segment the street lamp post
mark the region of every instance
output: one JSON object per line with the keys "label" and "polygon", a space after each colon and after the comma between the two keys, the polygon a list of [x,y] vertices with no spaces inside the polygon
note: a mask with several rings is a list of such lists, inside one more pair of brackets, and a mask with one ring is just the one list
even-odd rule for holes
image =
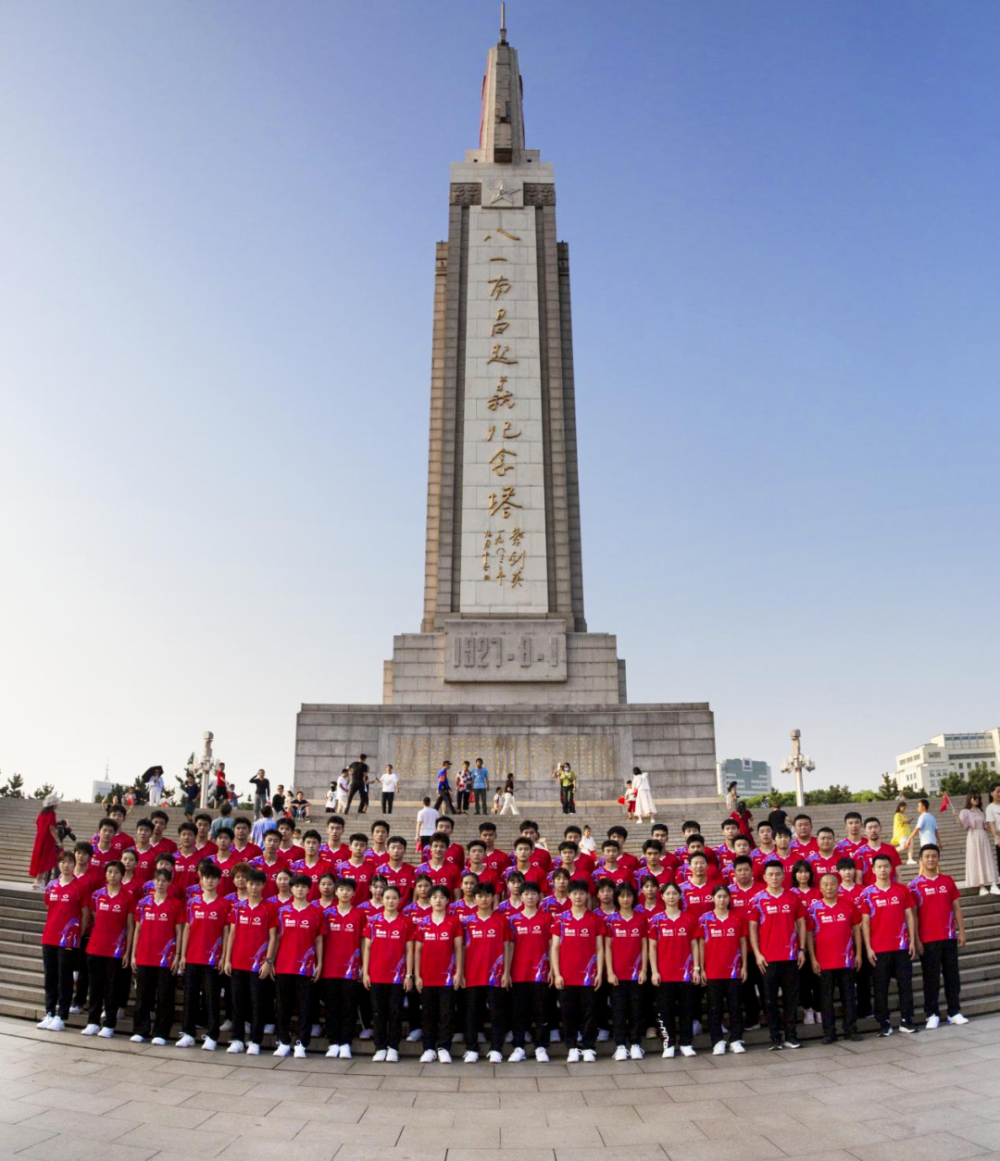
{"label": "street lamp post", "polygon": [[815,763],[807,756],[801,753],[801,730],[793,729],[790,734],[793,745],[792,754],[785,762],[781,768],[782,774],[794,773],[796,789],[796,803],[798,807],[804,807],[805,801],[802,774],[804,770],[811,772],[815,770]]}

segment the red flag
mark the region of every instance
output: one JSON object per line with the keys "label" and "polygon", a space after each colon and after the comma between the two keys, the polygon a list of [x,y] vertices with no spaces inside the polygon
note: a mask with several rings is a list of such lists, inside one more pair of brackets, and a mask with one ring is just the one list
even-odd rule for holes
{"label": "red flag", "polygon": [[941,812],[947,810],[950,805],[950,800],[947,794],[943,795],[939,810]]}

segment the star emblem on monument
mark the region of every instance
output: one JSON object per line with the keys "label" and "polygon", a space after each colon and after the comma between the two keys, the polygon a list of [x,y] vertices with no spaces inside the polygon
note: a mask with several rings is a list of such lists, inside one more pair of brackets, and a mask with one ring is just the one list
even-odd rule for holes
{"label": "star emblem on monument", "polygon": [[488,204],[492,206],[506,200],[508,204],[513,205],[513,198],[519,192],[521,187],[510,187],[501,179],[497,187],[489,188],[488,192],[492,195]]}

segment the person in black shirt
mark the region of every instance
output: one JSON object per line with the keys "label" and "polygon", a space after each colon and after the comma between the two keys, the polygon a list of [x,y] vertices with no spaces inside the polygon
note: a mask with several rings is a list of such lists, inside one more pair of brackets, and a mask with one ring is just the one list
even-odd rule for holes
{"label": "person in black shirt", "polygon": [[368,805],[368,779],[369,767],[366,762],[367,754],[361,754],[358,760],[350,764],[349,769],[351,784],[346,807],[344,813],[348,815],[355,793],[359,796],[358,814],[366,812]]}
{"label": "person in black shirt", "polygon": [[787,827],[788,812],[781,808],[777,796],[774,796],[771,801],[772,808],[768,817],[768,821],[772,828],[772,833],[776,833],[778,829]]}
{"label": "person in black shirt", "polygon": [[248,780],[254,788],[254,814],[255,820],[261,818],[261,808],[268,803],[270,795],[270,783],[263,769],[259,769],[255,775]]}

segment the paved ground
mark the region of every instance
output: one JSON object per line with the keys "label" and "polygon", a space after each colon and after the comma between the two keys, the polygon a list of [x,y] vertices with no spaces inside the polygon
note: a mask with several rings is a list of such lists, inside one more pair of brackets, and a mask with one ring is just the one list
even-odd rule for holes
{"label": "paved ground", "polygon": [[1000,1015],[972,1021],[969,1027],[826,1048],[818,1045],[776,1055],[757,1048],[742,1056],[614,1064],[604,1058],[595,1065],[374,1065],[369,1061],[277,1060],[81,1041],[78,1033],[49,1035],[19,1021],[0,1020],[0,1157],[49,1161],[192,1161],[202,1157],[238,1161],[302,1156],[312,1161],[487,1161],[516,1156],[523,1161],[633,1161],[668,1157],[674,1161],[757,1161],[803,1155],[811,1161],[958,1161],[966,1157],[1000,1158]]}

